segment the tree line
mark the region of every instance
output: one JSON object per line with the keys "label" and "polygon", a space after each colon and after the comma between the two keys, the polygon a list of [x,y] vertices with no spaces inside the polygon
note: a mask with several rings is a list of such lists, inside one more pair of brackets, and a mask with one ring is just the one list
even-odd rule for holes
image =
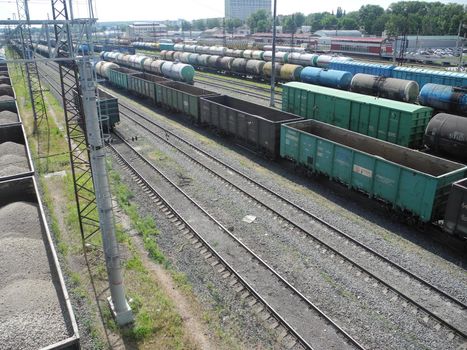
{"label": "tree line", "polygon": [[[453,3],[445,4],[438,2],[410,1],[399,1],[390,5],[386,10],[378,5],[364,5],[358,11],[346,12],[342,7],[338,7],[335,13],[331,12],[312,13],[307,15],[300,12],[285,16],[279,16],[277,24],[282,25],[284,32],[290,33],[295,32],[302,26],[309,26],[312,32],[322,29],[362,30],[367,35],[381,35],[384,30],[389,35],[416,35],[456,35],[461,21],[467,25],[467,6]],[[247,21],[252,32],[271,31],[272,23],[272,16],[265,11],[258,11],[250,16]]]}
{"label": "tree line", "polygon": [[[338,7],[336,11],[305,14],[298,12],[291,15],[279,16],[276,24],[282,26],[284,33],[295,33],[303,26],[309,26],[312,32],[322,29],[362,30],[366,35],[381,35],[384,30],[389,35],[456,35],[461,21],[467,25],[467,6],[453,3],[446,4],[439,2],[409,1],[400,1],[391,4],[386,10],[378,5],[364,5],[357,11],[347,12],[342,7]],[[223,27],[225,22],[226,33],[232,33],[240,26],[247,24],[252,33],[259,32],[270,32],[272,28],[272,15],[266,11],[260,10],[251,15],[245,22],[237,19],[223,19],[215,18],[195,20],[191,22],[182,21],[181,30],[197,30],[201,31],[217,27]],[[465,33],[464,27],[461,33]]]}

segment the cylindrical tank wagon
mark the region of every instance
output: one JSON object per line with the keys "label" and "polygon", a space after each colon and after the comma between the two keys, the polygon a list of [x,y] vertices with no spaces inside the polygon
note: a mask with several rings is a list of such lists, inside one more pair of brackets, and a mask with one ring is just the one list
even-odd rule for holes
{"label": "cylindrical tank wagon", "polygon": [[117,63],[102,61],[100,61],[96,63],[95,68],[96,73],[101,76],[105,78],[106,78],[110,77],[108,75],[110,69],[115,69],[120,67],[116,64]]}
{"label": "cylindrical tank wagon", "polygon": [[352,79],[352,75],[350,72],[331,70],[323,69],[315,67],[304,67],[299,76],[301,81],[306,83],[324,86],[346,90],[348,90]]}
{"label": "cylindrical tank wagon", "polygon": [[455,115],[443,113],[439,113],[430,120],[427,126],[424,137],[424,143],[429,149],[438,154],[446,154],[458,159],[467,160],[467,118]]}
{"label": "cylindrical tank wagon", "polygon": [[450,86],[429,83],[424,85],[420,92],[419,100],[420,104],[431,107],[435,109],[452,113],[456,113],[467,116],[467,87],[463,88],[458,88]]}
{"label": "cylindrical tank wagon", "polygon": [[[194,69],[190,64],[161,60],[155,60],[147,56],[141,55],[126,55],[118,53],[109,53],[105,52],[101,55],[106,59],[110,60],[114,63],[151,73],[160,74],[175,80],[191,83],[193,82],[194,73]],[[106,62],[102,61],[97,63],[95,67],[97,74],[108,78],[106,70],[119,67],[107,65],[112,62]],[[186,54],[180,51],[171,51],[171,52],[180,56]],[[165,56],[169,55],[170,51],[167,51]],[[183,56],[184,58],[190,56]]]}
{"label": "cylindrical tank wagon", "polygon": [[351,91],[363,94],[376,96],[412,103],[416,102],[419,94],[419,85],[414,81],[405,80],[401,79],[389,78],[382,76],[378,76],[366,74],[358,73],[352,79],[350,86]]}

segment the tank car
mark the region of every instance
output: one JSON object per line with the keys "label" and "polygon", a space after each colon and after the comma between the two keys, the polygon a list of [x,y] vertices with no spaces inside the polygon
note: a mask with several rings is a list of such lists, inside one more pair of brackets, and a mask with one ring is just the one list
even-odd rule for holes
{"label": "tank car", "polygon": [[467,118],[460,116],[444,113],[439,113],[430,120],[427,126],[424,137],[424,144],[431,150],[436,153],[449,155],[458,159],[467,160]]}
{"label": "tank car", "polygon": [[378,76],[359,73],[354,76],[350,84],[350,90],[354,92],[402,101],[412,103],[416,102],[419,92],[419,85],[414,81],[383,77],[385,76]]}
{"label": "tank car", "polygon": [[431,107],[437,110],[464,115],[467,116],[467,87],[461,88],[429,83],[424,85],[420,91],[419,100],[420,104]]}
{"label": "tank car", "polygon": [[318,85],[330,87],[339,89],[348,90],[350,86],[352,78],[352,74],[349,72],[333,70],[324,69],[315,67],[306,67],[301,70],[300,76],[300,80],[303,82]]}

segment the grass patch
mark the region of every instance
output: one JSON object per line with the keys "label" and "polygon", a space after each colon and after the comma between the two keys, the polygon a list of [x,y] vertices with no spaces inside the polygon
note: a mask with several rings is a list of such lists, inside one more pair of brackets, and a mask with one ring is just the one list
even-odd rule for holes
{"label": "grass patch", "polygon": [[[149,271],[145,268],[138,251],[130,239],[124,239],[131,255],[125,262],[126,271],[125,278],[129,296],[132,300],[131,306],[135,315],[135,321],[133,325],[122,330],[123,336],[138,343],[147,342],[156,338],[159,348],[182,349],[195,349],[194,345],[190,343],[185,334],[182,320],[176,311],[172,301],[154,281]],[[157,263],[167,266],[168,262],[159,248],[155,239],[159,232],[153,218],[149,216],[141,216],[135,204],[132,203],[134,196],[128,188],[121,180],[120,175],[115,171],[111,169],[111,161],[108,165],[113,192],[120,207],[129,218],[133,229],[142,237],[144,245],[150,258]],[[190,292],[191,288],[185,275],[180,273],[174,273],[176,284],[186,291]],[[114,327],[113,318],[107,318],[110,328]],[[122,231],[123,236],[128,235]]]}

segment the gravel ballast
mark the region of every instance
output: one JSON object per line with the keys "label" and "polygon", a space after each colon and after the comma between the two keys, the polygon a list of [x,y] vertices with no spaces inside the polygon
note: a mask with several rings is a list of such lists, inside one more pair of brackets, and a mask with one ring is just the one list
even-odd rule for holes
{"label": "gravel ballast", "polygon": [[68,318],[63,311],[59,296],[60,289],[57,290],[54,284],[58,282],[51,272],[51,265],[44,240],[38,205],[27,202],[14,202],[0,208],[0,349],[33,349],[42,348],[68,338],[70,333],[68,329]]}
{"label": "gravel ballast", "polygon": [[[249,201],[235,199],[224,187],[206,179],[206,173],[198,172],[194,167],[178,157],[172,150],[154,139],[160,156],[156,163],[171,171],[175,180],[178,172],[186,184],[186,189],[207,205],[211,200],[216,217],[220,217],[240,235],[244,241],[257,246],[262,255],[276,262],[277,267],[291,261],[294,253],[302,257],[295,265],[282,271],[289,279],[297,279],[304,289],[308,289],[310,296],[319,295],[320,303],[331,309],[335,318],[347,320],[353,334],[359,333],[372,346],[382,346],[379,341],[373,342],[374,337],[383,339],[386,348],[406,348],[412,346],[425,346],[447,349],[457,345],[451,343],[445,329],[426,335],[425,325],[404,310],[405,303],[392,301],[394,295],[386,296],[386,291],[374,290],[373,283],[366,286],[362,283],[356,288],[354,280],[347,271],[349,267],[336,261],[335,267],[322,268],[328,258],[319,258],[319,248],[307,243],[300,249],[303,242],[283,227],[283,234],[273,226],[282,222],[268,222],[267,213],[253,209]],[[443,258],[443,248],[435,249],[424,244],[417,245],[413,237],[417,235],[412,229],[391,222],[374,211],[367,211],[366,205],[360,205],[358,195],[352,192],[332,193],[335,186],[319,179],[310,180],[294,175],[280,164],[269,164],[252,156],[239,155],[205,138],[195,136],[193,131],[174,126],[172,121],[164,120],[178,133],[183,130],[185,139],[195,143],[275,190],[382,253],[461,299],[465,301],[465,289],[466,275],[460,269]],[[238,225],[238,220],[245,214],[256,214],[258,220],[253,225],[261,224],[265,229],[261,238],[261,229]],[[151,138],[123,122],[120,129],[132,135],[139,135],[145,142],[139,147],[152,149],[146,142]],[[328,286],[310,277],[300,277],[311,269],[322,269],[322,277]],[[378,326],[382,331],[387,320],[392,323],[387,335],[377,334],[369,323],[382,323]],[[368,314],[369,318],[365,321],[356,316],[362,308],[373,309],[377,304],[378,308]],[[408,330],[406,340],[396,334],[398,325]],[[157,122],[165,119],[156,115]],[[418,340],[409,338],[417,334]],[[167,165],[160,164],[164,158]],[[267,167],[262,168],[256,162]]]}

